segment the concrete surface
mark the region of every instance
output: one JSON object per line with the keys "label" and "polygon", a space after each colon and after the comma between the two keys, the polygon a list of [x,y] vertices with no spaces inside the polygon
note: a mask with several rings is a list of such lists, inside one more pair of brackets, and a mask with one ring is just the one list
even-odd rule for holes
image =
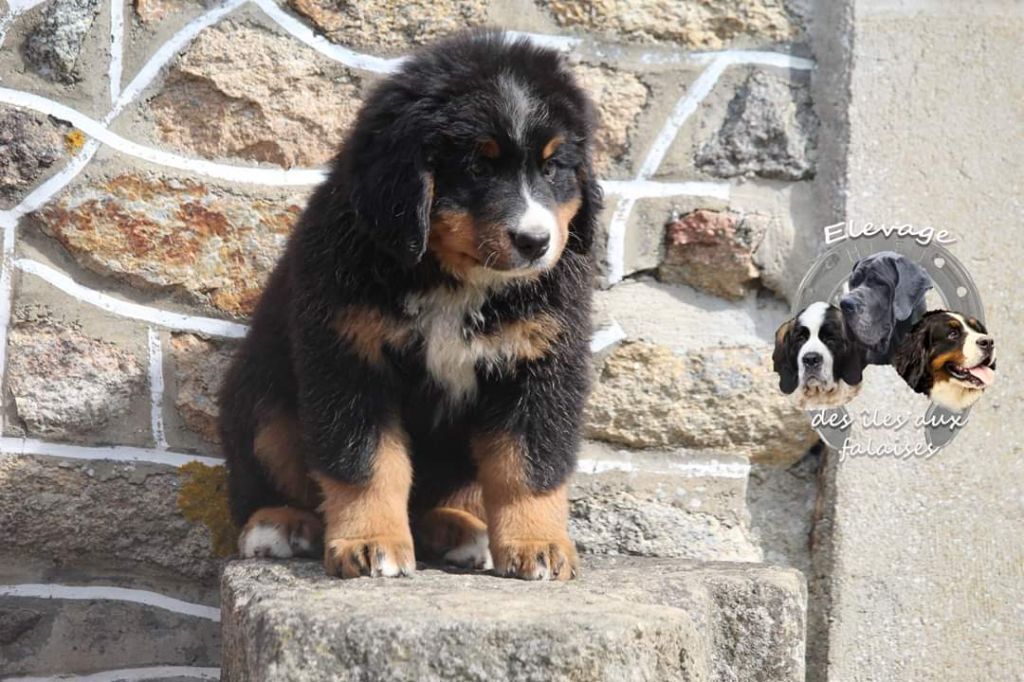
{"label": "concrete surface", "polygon": [[423,569],[410,579],[339,581],[325,577],[319,562],[269,562],[253,560],[228,564],[222,580],[223,674],[225,680],[464,680],[760,680],[775,682],[803,679],[804,585],[798,572],[752,565],[702,564],[656,559],[602,559],[586,558],[581,579],[569,583],[527,582],[497,578],[487,574],[459,574]]}

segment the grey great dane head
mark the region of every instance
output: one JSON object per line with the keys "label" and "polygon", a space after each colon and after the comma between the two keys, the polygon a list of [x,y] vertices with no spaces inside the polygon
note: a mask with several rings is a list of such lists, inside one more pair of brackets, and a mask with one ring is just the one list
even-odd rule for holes
{"label": "grey great dane head", "polygon": [[840,299],[840,307],[847,324],[856,340],[868,350],[868,361],[874,364],[887,363],[902,337],[923,314],[925,309],[924,296],[933,285],[926,271],[919,265],[896,252],[886,251],[867,256],[856,263],[848,280],[849,291]]}

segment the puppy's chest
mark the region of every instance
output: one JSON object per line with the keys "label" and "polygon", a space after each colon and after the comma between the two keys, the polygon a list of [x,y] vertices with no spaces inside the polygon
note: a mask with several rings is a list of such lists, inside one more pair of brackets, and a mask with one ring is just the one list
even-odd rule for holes
{"label": "puppy's chest", "polygon": [[442,291],[409,295],[404,302],[404,309],[426,374],[435,385],[442,389],[451,403],[456,404],[472,400],[478,392],[478,377],[480,373],[506,374],[514,371],[519,362],[540,357],[547,352],[556,335],[552,315],[542,314],[525,319],[505,319],[487,306],[486,294],[474,291]]}

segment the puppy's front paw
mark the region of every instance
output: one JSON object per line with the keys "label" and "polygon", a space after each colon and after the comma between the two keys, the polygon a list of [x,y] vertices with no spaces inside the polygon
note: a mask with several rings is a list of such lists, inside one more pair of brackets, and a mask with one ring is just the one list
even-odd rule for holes
{"label": "puppy's front paw", "polygon": [[310,512],[289,507],[261,508],[253,513],[240,534],[238,541],[239,554],[243,558],[263,557],[268,558],[314,557],[319,554],[323,528],[319,518]]}
{"label": "puppy's front paw", "polygon": [[362,576],[381,577],[411,576],[415,569],[415,556],[411,539],[391,536],[379,536],[370,538],[344,539],[327,540],[325,548],[324,564],[327,575],[343,578],[353,578]]}
{"label": "puppy's front paw", "polygon": [[573,542],[567,537],[550,540],[536,540],[492,542],[491,549],[496,575],[531,580],[556,580],[563,581],[574,579],[579,574],[579,561]]}

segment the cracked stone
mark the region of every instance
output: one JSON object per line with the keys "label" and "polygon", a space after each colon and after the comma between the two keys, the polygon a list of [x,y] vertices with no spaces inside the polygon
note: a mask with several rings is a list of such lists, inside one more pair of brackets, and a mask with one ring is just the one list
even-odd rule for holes
{"label": "cracked stone", "polygon": [[292,194],[282,200],[241,195],[189,181],[137,175],[122,175],[75,186],[34,215],[44,231],[57,239],[84,266],[96,272],[124,279],[134,286],[152,290],[169,290],[183,294],[188,300],[237,317],[248,315],[257,301],[265,279],[275,263],[305,200]]}
{"label": "cracked stone", "polygon": [[42,19],[28,34],[23,50],[24,56],[37,73],[51,81],[74,84],[79,78],[77,61],[84,42],[98,12],[100,0],[51,0],[44,10]]}
{"label": "cracked stone", "polygon": [[64,142],[63,133],[66,127],[58,124],[49,118],[21,109],[0,105],[0,205],[10,206],[17,202],[43,173],[64,156]]}
{"label": "cracked stone", "polygon": [[149,102],[157,131],[162,139],[176,148],[208,158],[234,157],[284,166],[319,166],[327,163],[338,149],[361,104],[359,79],[347,70],[292,39],[259,27],[230,22],[203,30],[186,52],[178,59],[161,92]]}
{"label": "cracked stone", "polygon": [[107,341],[87,336],[73,326],[44,322],[29,322],[14,324],[9,335],[9,349],[8,388],[13,398],[18,417],[25,425],[30,435],[54,438],[66,438],[96,431],[113,419],[128,412],[133,400],[137,400],[146,382],[145,364],[132,354]]}
{"label": "cracked stone", "polygon": [[729,103],[725,120],[715,136],[702,145],[694,159],[700,170],[719,177],[750,175],[783,180],[804,180],[814,176],[818,120],[813,110],[809,87],[755,71],[747,79]]}
{"label": "cracked stone", "polygon": [[601,368],[585,413],[585,436],[634,448],[657,448],[680,447],[728,450],[758,462],[792,461],[795,453],[803,453],[817,439],[806,416],[780,393],[772,370],[770,345],[711,349],[694,352],[684,358],[676,355],[668,348],[647,342],[630,342],[622,345],[609,355]]}

